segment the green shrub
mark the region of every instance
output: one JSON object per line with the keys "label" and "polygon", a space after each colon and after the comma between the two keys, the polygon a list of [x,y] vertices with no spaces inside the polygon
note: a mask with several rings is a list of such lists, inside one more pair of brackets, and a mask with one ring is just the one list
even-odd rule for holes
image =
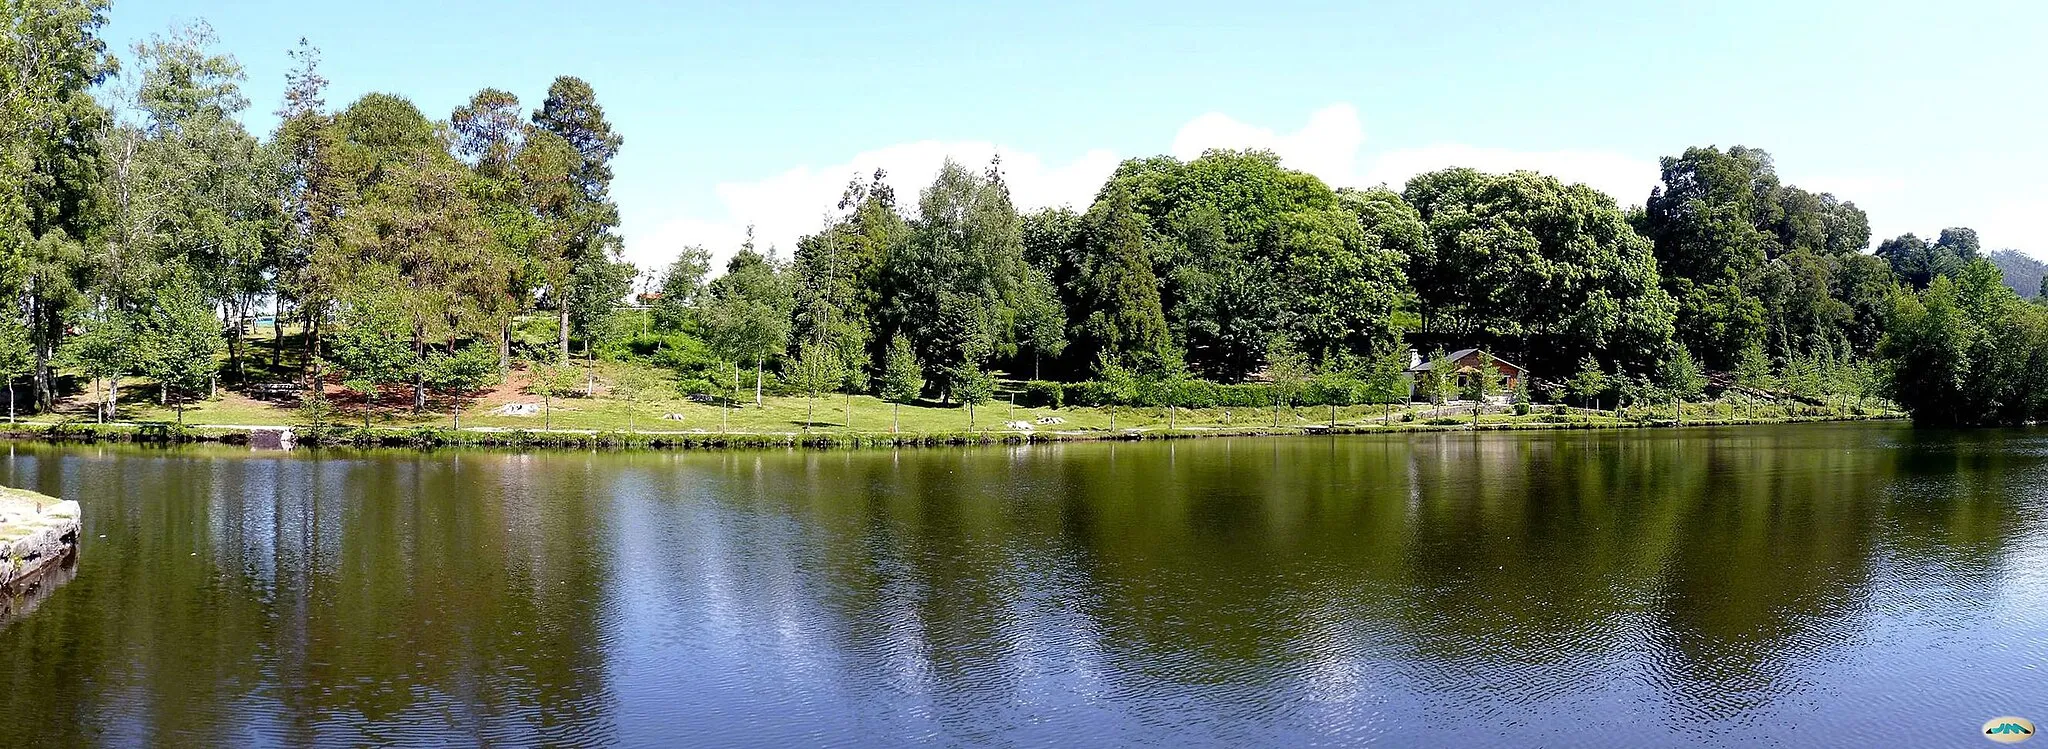
{"label": "green shrub", "polygon": [[1062,408],[1065,402],[1065,386],[1058,382],[1033,380],[1025,383],[1023,393],[1019,404],[1029,407]]}
{"label": "green shrub", "polygon": [[1514,414],[1517,416],[1527,416],[1530,412],[1530,405],[1524,402],[1517,402],[1514,406]]}
{"label": "green shrub", "polygon": [[[1203,380],[1187,380],[1178,391],[1177,405],[1184,408],[1204,409],[1211,408],[1263,408],[1271,405],[1270,386],[1258,383],[1221,384]],[[1080,407],[1103,407],[1109,405],[1105,387],[1100,382],[1085,381],[1063,384],[1064,405]],[[1121,404],[1127,406],[1164,407],[1168,405],[1156,391],[1147,388],[1142,402]],[[1298,406],[1323,405],[1320,401],[1297,396],[1293,403]]]}
{"label": "green shrub", "polygon": [[1107,404],[1106,390],[1101,382],[1090,381],[1067,383],[1063,386],[1063,404],[1084,407],[1099,407]]}
{"label": "green shrub", "polygon": [[1427,425],[1438,426],[1449,426],[1462,425],[1470,422],[1467,419],[1455,417],[1437,417],[1425,420],[1423,423]]}

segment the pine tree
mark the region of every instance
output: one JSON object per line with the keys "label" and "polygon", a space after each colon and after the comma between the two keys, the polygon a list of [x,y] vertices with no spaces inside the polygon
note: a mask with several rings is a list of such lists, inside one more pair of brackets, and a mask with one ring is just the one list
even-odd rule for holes
{"label": "pine tree", "polygon": [[568,358],[572,317],[578,305],[571,300],[592,295],[586,284],[611,278],[598,270],[617,261],[619,242],[613,232],[619,220],[618,208],[608,192],[613,175],[611,163],[624,141],[613,129],[591,86],[580,78],[562,75],[551,84],[545,101],[531,118],[535,126],[558,137],[575,153],[568,174],[570,184],[575,188],[571,198],[554,208],[553,219],[563,227],[559,279],[555,295],[559,318],[559,354],[564,359]]}

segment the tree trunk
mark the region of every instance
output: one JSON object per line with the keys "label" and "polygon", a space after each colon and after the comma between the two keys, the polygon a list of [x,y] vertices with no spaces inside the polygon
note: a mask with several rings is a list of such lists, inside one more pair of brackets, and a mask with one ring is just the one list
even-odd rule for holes
{"label": "tree trunk", "polygon": [[224,301],[222,305],[223,324],[229,328],[227,347],[229,356],[228,371],[240,379],[240,368],[239,343],[241,336],[240,316],[235,312],[236,306],[232,301]]}
{"label": "tree trunk", "polygon": [[762,395],[764,375],[765,360],[765,356],[757,356],[757,374],[755,395],[757,408],[761,406],[763,401]]}
{"label": "tree trunk", "polygon": [[111,421],[118,421],[119,376],[110,377],[105,406],[105,419]]}
{"label": "tree trunk", "polygon": [[892,434],[896,433],[900,433],[900,403],[893,404],[892,423]]}
{"label": "tree trunk", "polygon": [[557,303],[560,308],[558,322],[558,334],[559,350],[562,361],[570,361],[569,342],[569,311],[565,300],[558,295]]}
{"label": "tree trunk", "polygon": [[814,389],[807,400],[807,415],[804,430],[808,432],[815,421],[815,410],[817,393]]}
{"label": "tree trunk", "polygon": [[44,333],[34,347],[35,355],[33,378],[33,399],[37,411],[48,412],[54,405],[54,398],[51,367],[54,349],[50,342],[57,336],[61,336],[61,320],[55,319],[40,301],[31,301],[30,325],[41,325]]}
{"label": "tree trunk", "polygon": [[499,366],[501,374],[510,373],[510,330],[511,322],[509,317],[500,320],[498,341],[499,355]]}
{"label": "tree trunk", "polygon": [[282,327],[284,317],[281,299],[274,306],[272,318],[273,330],[272,369],[278,369],[282,367],[283,336]]}
{"label": "tree trunk", "polygon": [[304,362],[313,372],[316,379],[322,375],[319,364],[317,347],[318,333],[312,308],[308,307],[301,310],[303,316],[302,329],[304,357]]}
{"label": "tree trunk", "polygon": [[550,385],[544,393],[544,430],[552,431],[551,418],[551,399],[552,385]]}
{"label": "tree trunk", "polygon": [[[415,373],[414,384],[413,410],[416,417],[424,409],[426,400],[424,383],[425,371],[419,371]],[[420,362],[425,362],[423,331],[416,325],[413,338],[415,361]]]}
{"label": "tree trunk", "polygon": [[11,425],[17,422],[14,384],[11,378],[7,383],[8,403],[8,422]]}
{"label": "tree trunk", "polygon": [[845,395],[845,407],[846,413],[845,422],[842,427],[848,431],[852,430],[851,423],[852,410],[851,399],[851,389]]}
{"label": "tree trunk", "polygon": [[37,411],[47,411],[53,407],[54,399],[52,376],[50,361],[52,357],[46,345],[39,344],[35,348],[35,356],[32,398]]}

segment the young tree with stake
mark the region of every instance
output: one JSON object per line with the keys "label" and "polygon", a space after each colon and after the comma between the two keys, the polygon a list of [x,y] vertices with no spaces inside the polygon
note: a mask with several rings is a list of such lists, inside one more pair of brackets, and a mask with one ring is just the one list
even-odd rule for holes
{"label": "young tree with stake", "polygon": [[436,352],[427,362],[425,380],[428,388],[448,397],[452,427],[461,430],[460,418],[464,400],[470,394],[498,381],[499,375],[496,348],[488,343],[476,342],[460,348],[453,354]]}
{"label": "young tree with stake", "polygon": [[[184,279],[184,273],[178,273],[156,290],[153,307],[144,318],[144,339],[148,354],[144,366],[145,372],[158,381],[168,398],[176,390],[191,395],[208,386],[219,371],[219,357],[225,348],[220,325],[202,289]],[[178,423],[182,424],[187,399],[178,397],[175,401]]]}
{"label": "young tree with stake", "polygon": [[1566,385],[1569,393],[1580,400],[1588,410],[1595,410],[1593,400],[1607,389],[1607,375],[1594,357],[1589,354],[1581,360],[1580,369],[1568,380]]}
{"label": "young tree with stake", "polygon": [[1478,428],[1487,400],[1500,392],[1502,377],[1493,357],[1489,354],[1481,352],[1479,365],[1467,379],[1465,395],[1473,401],[1472,412],[1474,430]]}
{"label": "young tree with stake", "polygon": [[568,396],[576,392],[583,379],[582,369],[572,362],[565,362],[560,364],[534,364],[531,369],[530,391],[542,396],[544,400],[544,429],[552,431],[552,402],[555,398]]}
{"label": "young tree with stake", "polygon": [[1405,375],[1409,360],[1407,350],[1396,347],[1375,359],[1365,381],[1365,393],[1367,401],[1383,405],[1383,424],[1390,424],[1392,405],[1406,400],[1410,395]]}
{"label": "young tree with stake", "polygon": [[1110,428],[1113,432],[1117,427],[1118,406],[1135,401],[1138,397],[1141,385],[1135,372],[1122,364],[1114,357],[1107,352],[1103,352],[1097,362],[1097,376],[1102,388],[1103,395],[1110,412]]}
{"label": "young tree with stake", "polygon": [[1290,409],[1303,386],[1313,374],[1305,356],[1283,337],[1276,337],[1269,342],[1267,350],[1267,372],[1273,397],[1274,415],[1273,427],[1280,427],[1280,414],[1283,407]]}
{"label": "young tree with stake", "polygon": [[1701,397],[1705,391],[1707,382],[1689,351],[1682,345],[1678,345],[1676,353],[1666,362],[1661,373],[1661,386],[1672,399],[1676,424],[1683,425],[1683,402]]}
{"label": "young tree with stake", "polygon": [[843,371],[835,350],[831,347],[807,341],[801,347],[791,375],[791,382],[807,394],[808,411],[804,428],[807,432],[815,423],[816,399],[821,392],[829,392],[838,386],[843,378]]}
{"label": "young tree with stake", "polygon": [[8,423],[16,423],[16,402],[14,380],[31,372],[35,364],[28,328],[16,320],[5,319],[0,321],[0,381],[7,388],[8,404]]}
{"label": "young tree with stake", "polygon": [[[102,311],[84,323],[84,330],[66,342],[62,356],[68,364],[94,379],[97,396],[96,417],[101,423],[116,419],[121,377],[139,372],[140,336],[131,315],[110,308]],[[102,383],[105,383],[104,395],[100,395]]]}
{"label": "young tree with stake", "polygon": [[900,408],[902,404],[914,402],[924,387],[923,365],[916,357],[907,338],[898,334],[889,344],[881,386],[881,395],[892,404],[892,433],[900,433]]}
{"label": "young tree with stake", "polygon": [[1737,387],[1744,390],[1747,418],[1753,421],[1755,417],[1755,405],[1759,395],[1775,389],[1775,383],[1771,369],[1771,364],[1760,343],[1752,342],[1742,350],[1734,375]]}
{"label": "young tree with stake", "polygon": [[1443,406],[1456,391],[1457,383],[1454,370],[1455,365],[1442,350],[1438,349],[1432,353],[1427,362],[1428,366],[1422,371],[1421,390],[1433,406],[1433,416],[1440,418]]}
{"label": "young tree with stake", "polygon": [[1180,351],[1170,348],[1159,357],[1163,360],[1156,365],[1150,379],[1155,402],[1166,406],[1169,410],[1169,431],[1177,430],[1177,411],[1185,397],[1188,384],[1193,378]]}

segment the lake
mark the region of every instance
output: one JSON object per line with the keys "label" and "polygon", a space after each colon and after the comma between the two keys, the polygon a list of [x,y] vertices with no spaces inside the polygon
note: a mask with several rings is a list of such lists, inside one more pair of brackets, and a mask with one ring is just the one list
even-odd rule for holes
{"label": "lake", "polygon": [[0,627],[0,746],[533,745],[711,746],[1082,745],[1217,746],[1976,746],[1985,719],[2015,714],[2048,724],[2048,431],[1939,431],[1869,423],[1663,430],[1263,438],[841,452],[357,452],[0,444],[0,483],[82,501],[86,526],[76,574],[31,613]]}

